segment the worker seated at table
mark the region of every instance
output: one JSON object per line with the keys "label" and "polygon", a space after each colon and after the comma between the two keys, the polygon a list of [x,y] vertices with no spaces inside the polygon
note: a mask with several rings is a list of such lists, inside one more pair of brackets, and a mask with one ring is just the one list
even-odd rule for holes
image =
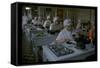
{"label": "worker seated at table", "polygon": [[[77,43],[77,48],[84,49],[86,48],[85,45],[91,43],[91,41],[93,38],[93,32],[91,30],[91,23],[89,22],[85,22],[87,23],[82,23],[80,24],[81,26],[75,30],[79,30],[77,32],[78,37],[73,36],[75,37],[74,38]],[[79,27],[79,24],[78,25]]]}
{"label": "worker seated at table", "polygon": [[49,32],[53,34],[57,32],[61,32],[59,31],[61,30],[63,26],[61,20],[60,22],[59,17],[56,16],[56,18],[55,16],[52,24],[50,24]]}
{"label": "worker seated at table", "polygon": [[38,17],[37,16],[33,18],[35,19],[32,20],[33,25],[37,26],[38,22]]}
{"label": "worker seated at table", "polygon": [[59,44],[57,45],[64,43],[65,42],[69,43],[74,44],[76,45],[76,41],[74,40],[72,35],[73,31],[72,27],[72,23],[68,21],[68,22],[65,26],[64,24],[64,29],[62,30],[61,31],[58,35],[56,39],[52,44],[52,45],[55,44]]}
{"label": "worker seated at table", "polygon": [[38,17],[38,21],[37,25],[41,28],[43,28],[43,21],[41,16]]}
{"label": "worker seated at table", "polygon": [[33,26],[35,26],[39,28],[43,28],[43,21],[41,16],[37,17],[37,16],[33,18],[32,21]]}
{"label": "worker seated at table", "polygon": [[49,30],[51,22],[50,17],[51,19],[50,15],[48,16],[47,17],[47,18],[44,23],[43,26],[45,29]]}

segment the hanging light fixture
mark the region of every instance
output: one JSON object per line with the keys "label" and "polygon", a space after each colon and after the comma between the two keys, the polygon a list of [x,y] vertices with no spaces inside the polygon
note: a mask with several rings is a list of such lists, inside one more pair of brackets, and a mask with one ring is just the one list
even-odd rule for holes
{"label": "hanging light fixture", "polygon": [[25,7],[26,10],[30,10],[32,8],[28,7]]}

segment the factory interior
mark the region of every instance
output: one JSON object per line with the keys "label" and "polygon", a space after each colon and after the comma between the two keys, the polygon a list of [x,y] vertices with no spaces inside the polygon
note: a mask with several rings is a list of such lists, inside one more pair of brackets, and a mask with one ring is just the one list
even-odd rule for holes
{"label": "factory interior", "polygon": [[95,58],[95,45],[96,47],[95,38],[95,11],[94,9],[86,8],[79,8],[63,7],[45,6],[38,6],[31,5],[27,6],[23,6],[22,11],[22,63],[39,63],[63,61],[69,61],[86,60],[94,60]]}

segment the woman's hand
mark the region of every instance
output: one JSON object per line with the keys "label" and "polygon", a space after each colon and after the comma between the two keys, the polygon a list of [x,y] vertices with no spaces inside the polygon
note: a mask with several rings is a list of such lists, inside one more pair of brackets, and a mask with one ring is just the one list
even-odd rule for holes
{"label": "woman's hand", "polygon": [[56,40],[49,45],[60,45],[64,42],[61,40]]}

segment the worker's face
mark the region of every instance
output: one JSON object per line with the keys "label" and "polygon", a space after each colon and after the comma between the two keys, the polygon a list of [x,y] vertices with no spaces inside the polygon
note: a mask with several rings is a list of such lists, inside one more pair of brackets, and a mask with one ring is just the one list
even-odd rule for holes
{"label": "worker's face", "polygon": [[72,29],[72,25],[70,24],[71,25],[67,25],[66,28],[67,30],[71,31]]}

